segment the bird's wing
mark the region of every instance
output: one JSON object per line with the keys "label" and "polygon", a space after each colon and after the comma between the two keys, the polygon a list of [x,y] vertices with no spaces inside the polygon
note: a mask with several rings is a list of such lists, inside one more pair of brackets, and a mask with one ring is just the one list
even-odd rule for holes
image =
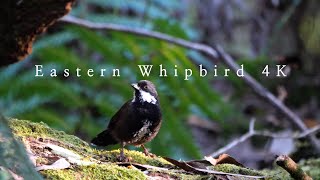
{"label": "bird's wing", "polygon": [[128,116],[128,113],[123,112],[126,111],[128,111],[128,107],[126,106],[128,106],[132,103],[131,101],[133,100],[130,100],[128,101],[123,105],[122,106],[113,117],[112,117],[108,126],[108,129],[113,129],[117,123],[120,119],[125,119],[127,118],[123,116]]}

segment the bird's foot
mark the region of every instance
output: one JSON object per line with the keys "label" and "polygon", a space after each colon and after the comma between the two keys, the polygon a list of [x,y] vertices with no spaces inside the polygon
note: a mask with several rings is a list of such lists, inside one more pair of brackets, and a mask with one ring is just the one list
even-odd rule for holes
{"label": "bird's foot", "polygon": [[129,158],[125,156],[120,154],[121,155],[117,156],[117,160],[120,162],[130,162],[130,158]]}
{"label": "bird's foot", "polygon": [[156,157],[156,155],[149,152],[147,148],[146,149],[144,145],[141,145],[142,149],[143,148],[145,156],[152,157],[152,158]]}
{"label": "bird's foot", "polygon": [[124,144],[122,144],[122,148],[120,150],[120,154],[121,155],[117,156],[118,161],[121,162],[130,162],[130,159],[125,156],[124,153],[124,149],[123,148]]}
{"label": "bird's foot", "polygon": [[149,153],[145,153],[144,151],[145,156],[152,157],[150,158],[155,158],[157,156],[155,154],[151,153],[147,152]]}

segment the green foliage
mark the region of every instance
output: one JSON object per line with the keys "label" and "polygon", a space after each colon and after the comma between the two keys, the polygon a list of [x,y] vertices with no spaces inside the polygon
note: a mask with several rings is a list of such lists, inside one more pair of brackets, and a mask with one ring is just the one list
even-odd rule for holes
{"label": "green foliage", "polygon": [[[23,62],[11,66],[0,71],[0,107],[6,116],[45,122],[51,126],[71,134],[75,134],[84,139],[89,140],[105,127],[112,116],[124,102],[132,97],[132,89],[129,84],[142,79],[149,79],[157,85],[164,117],[163,125],[158,136],[149,145],[155,154],[181,158],[198,158],[202,156],[192,137],[190,129],[186,123],[189,115],[194,114],[209,120],[214,120],[226,125],[234,118],[239,118],[239,111],[223,99],[210,85],[210,78],[202,78],[198,76],[198,67],[190,59],[189,53],[198,58],[199,62],[204,59],[201,55],[157,40],[139,37],[123,33],[113,32],[100,32],[72,26],[66,26],[63,30],[53,33],[47,34],[36,42],[34,52],[31,57]],[[90,0],[79,4],[73,11],[74,15],[85,17],[93,21],[113,22],[130,26],[139,26],[153,29],[187,39],[193,37],[195,32],[184,20],[172,18],[167,19],[173,11],[180,10],[176,0],[167,3],[160,1],[151,2],[147,1],[106,1]],[[150,77],[142,77],[139,71],[138,64],[153,64],[153,70]],[[44,77],[35,77],[35,67],[38,63],[43,65]],[[194,76],[188,81],[184,81],[183,74],[186,68],[192,69]],[[167,69],[168,77],[159,77],[159,68],[161,64]],[[121,72],[121,77],[112,77],[112,68],[119,68]],[[88,69],[92,69],[96,72],[94,77],[89,77],[85,74]],[[50,71],[54,67],[57,71],[58,77],[50,77]],[[173,68],[177,65],[179,77],[173,77]],[[71,70],[68,78],[63,77],[64,68]],[[102,16],[91,9],[102,8],[104,12]],[[104,77],[99,76],[101,67],[107,69]],[[130,16],[125,13],[129,8],[137,14]],[[80,77],[76,77],[76,68],[82,69]],[[86,5],[92,8],[85,9]]]}

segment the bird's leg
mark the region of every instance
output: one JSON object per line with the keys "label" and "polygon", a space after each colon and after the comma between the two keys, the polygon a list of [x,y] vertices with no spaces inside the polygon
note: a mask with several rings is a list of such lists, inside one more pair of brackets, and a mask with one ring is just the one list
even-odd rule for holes
{"label": "bird's leg", "polygon": [[154,157],[155,155],[151,153],[150,154],[148,150],[142,143],[141,147],[143,148],[145,156],[146,155],[147,156]]}

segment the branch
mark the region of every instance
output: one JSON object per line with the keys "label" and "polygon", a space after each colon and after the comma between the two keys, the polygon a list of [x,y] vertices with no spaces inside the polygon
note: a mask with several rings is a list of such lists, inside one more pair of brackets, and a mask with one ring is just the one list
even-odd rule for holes
{"label": "branch", "polygon": [[[229,54],[225,53],[223,49],[219,46],[216,46],[216,48],[213,48],[207,45],[202,44],[193,42],[178,38],[162,33],[144,29],[140,28],[132,28],[120,25],[105,23],[96,23],[81,19],[71,16],[65,16],[60,20],[68,23],[84,27],[91,29],[116,31],[128,33],[140,36],[147,37],[160,40],[183,47],[201,52],[207,55],[211,58],[215,60],[219,59],[223,61],[232,71],[236,72],[240,67]],[[251,76],[245,71],[243,79],[248,86],[252,88],[255,93],[263,98],[278,109],[281,112],[298,128],[302,131],[306,131],[308,129],[300,118],[280,101],[271,93],[258,82]],[[320,144],[317,140],[315,136],[309,135],[309,139],[311,143],[320,154]]]}
{"label": "branch", "polygon": [[312,178],[305,173],[290,157],[285,155],[280,155],[282,156],[277,157],[276,161],[277,165],[278,165],[284,169],[290,174],[293,179],[298,180],[312,180]]}
{"label": "branch", "polygon": [[78,18],[68,15],[59,20],[72,24],[73,24],[91,29],[99,30],[103,30],[116,31],[128,33],[140,36],[147,37],[164,41],[173,44],[187,48],[202,52],[205,52],[211,54],[211,57],[218,58],[217,52],[215,50],[208,46],[203,44],[191,42],[183,39],[174,37],[166,34],[154,31],[152,31],[140,28],[133,28],[115,24],[107,23],[97,23]]}
{"label": "branch", "polygon": [[266,131],[256,131],[254,128],[255,119],[251,119],[248,132],[244,134],[240,137],[231,142],[225,146],[219,149],[215,152],[211,153],[212,154],[208,155],[214,157],[226,152],[239,144],[245,141],[254,136],[259,136],[273,138],[285,138],[298,139],[303,138],[314,133],[315,133],[320,130],[320,125],[318,125],[301,133],[290,135],[285,135],[287,136],[277,134],[272,132]]}
{"label": "branch", "polygon": [[280,139],[283,138],[300,139],[305,137],[311,134],[313,134],[319,131],[320,129],[320,125],[316,125],[318,126],[314,126],[314,127],[307,130],[301,133],[294,134],[290,135],[281,135],[267,131],[255,131],[255,134],[253,135],[260,136],[268,137],[272,138],[276,138]]}

